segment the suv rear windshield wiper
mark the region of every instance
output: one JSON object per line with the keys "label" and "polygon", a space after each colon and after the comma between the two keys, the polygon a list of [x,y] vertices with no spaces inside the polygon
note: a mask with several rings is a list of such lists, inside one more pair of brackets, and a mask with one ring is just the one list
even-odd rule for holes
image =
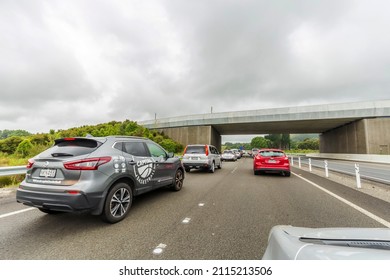
{"label": "suv rear windshield wiper", "polygon": [[52,153],[51,155],[54,157],[69,157],[74,156],[73,154],[65,153]]}
{"label": "suv rear windshield wiper", "polygon": [[341,246],[353,247],[368,248],[375,249],[390,250],[390,241],[386,240],[360,240],[350,239],[352,240],[346,239],[325,239],[309,238],[301,237],[300,239],[301,241],[316,244],[326,245]]}

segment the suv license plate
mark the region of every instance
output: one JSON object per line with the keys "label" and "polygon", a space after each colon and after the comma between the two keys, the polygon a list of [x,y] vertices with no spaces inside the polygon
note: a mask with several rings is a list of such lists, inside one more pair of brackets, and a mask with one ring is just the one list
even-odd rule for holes
{"label": "suv license plate", "polygon": [[50,178],[54,178],[56,174],[56,169],[41,169],[40,171],[40,175],[38,176],[43,177]]}
{"label": "suv license plate", "polygon": [[276,163],[276,160],[268,160],[268,163]]}

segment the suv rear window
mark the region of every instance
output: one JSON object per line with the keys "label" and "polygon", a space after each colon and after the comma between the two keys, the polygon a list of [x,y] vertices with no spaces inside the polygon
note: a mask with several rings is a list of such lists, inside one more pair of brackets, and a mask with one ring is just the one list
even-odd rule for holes
{"label": "suv rear window", "polygon": [[96,150],[102,143],[92,139],[71,138],[67,139],[59,139],[55,140],[55,145],[42,153],[39,157],[70,157],[83,155],[88,154]]}
{"label": "suv rear window", "polygon": [[205,154],[205,146],[187,146],[185,153],[186,154]]}

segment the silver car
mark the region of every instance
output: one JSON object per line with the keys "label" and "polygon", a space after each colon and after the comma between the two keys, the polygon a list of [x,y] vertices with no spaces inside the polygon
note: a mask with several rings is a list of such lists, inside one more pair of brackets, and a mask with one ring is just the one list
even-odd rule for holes
{"label": "silver car", "polygon": [[222,154],[221,159],[223,161],[237,161],[237,157],[235,153],[233,151],[229,150],[225,150]]}
{"label": "silver car", "polygon": [[188,173],[192,169],[202,169],[207,170],[212,173],[214,173],[216,167],[220,169],[222,168],[222,163],[221,156],[216,147],[206,144],[200,144],[196,145],[187,145],[182,158],[182,162],[185,169]]}
{"label": "silver car", "polygon": [[267,248],[262,260],[390,260],[390,228],[308,228],[279,225],[272,228],[269,236]]}
{"label": "silver car", "polygon": [[26,205],[36,207],[43,212],[50,214],[61,212],[69,212],[88,211],[95,215],[100,215],[105,222],[115,223],[125,218],[128,213],[132,203],[133,197],[158,188],[167,186],[176,192],[182,189],[184,178],[184,169],[179,158],[173,157],[173,153],[168,153],[160,146],[149,139],[137,137],[125,137],[112,136],[99,138],[87,137],[57,139],[52,147],[38,155],[29,161],[26,177],[17,190],[16,197],[17,201]]}

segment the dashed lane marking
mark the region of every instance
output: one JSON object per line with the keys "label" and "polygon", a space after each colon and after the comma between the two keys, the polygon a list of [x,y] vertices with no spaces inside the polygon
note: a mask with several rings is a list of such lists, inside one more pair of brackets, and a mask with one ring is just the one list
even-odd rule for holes
{"label": "dashed lane marking", "polygon": [[164,250],[167,246],[166,244],[161,243],[153,250],[153,254],[158,255],[162,254]]}

